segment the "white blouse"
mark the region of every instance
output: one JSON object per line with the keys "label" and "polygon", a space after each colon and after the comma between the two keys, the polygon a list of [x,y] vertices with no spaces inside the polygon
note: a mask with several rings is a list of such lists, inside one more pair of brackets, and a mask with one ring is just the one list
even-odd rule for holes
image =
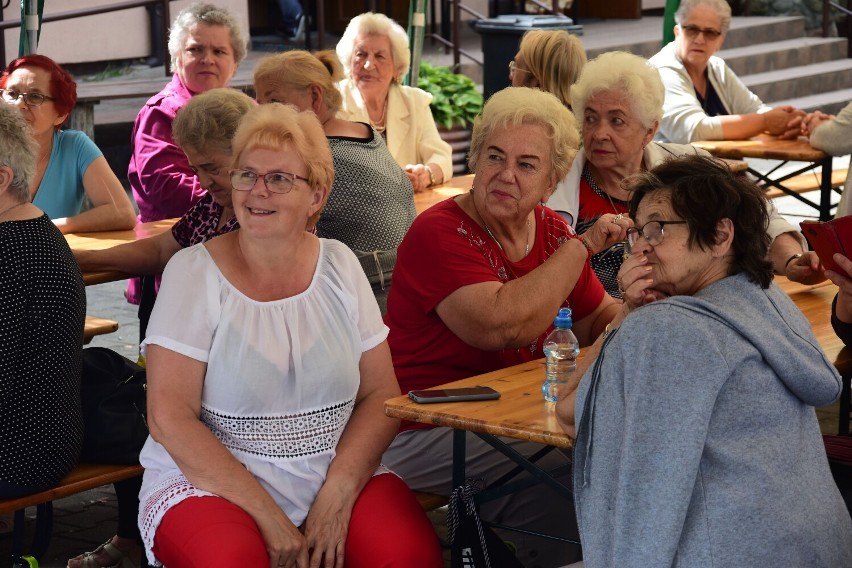
{"label": "white blouse", "polygon": [[[320,255],[313,278],[307,290],[293,297],[267,302],[255,301],[241,293],[223,276],[203,244],[181,250],[168,263],[142,348],[153,343],[207,364],[202,395],[200,419],[229,451],[248,468],[297,526],[302,524],[326,476],[338,441],[352,412],[360,382],[359,364],[362,353],[380,344],[388,335],[370,286],[354,254],[339,241],[320,239]],[[151,551],[156,530],[166,511],[188,497],[211,494],[191,486],[164,447],[149,438],[139,457],[145,471],[140,497],[139,523],[150,562],[157,563]]]}

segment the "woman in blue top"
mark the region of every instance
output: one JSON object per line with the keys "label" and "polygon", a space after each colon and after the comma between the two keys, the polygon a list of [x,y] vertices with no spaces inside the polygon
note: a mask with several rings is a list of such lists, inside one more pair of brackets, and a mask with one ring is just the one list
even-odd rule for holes
{"label": "woman in blue top", "polygon": [[[4,101],[17,107],[30,127],[32,136],[38,146],[36,170],[30,190],[32,202],[47,214],[62,233],[91,231],[129,229],[135,225],[135,211],[122,186],[98,148],[83,132],[59,129],[69,116],[76,102],[76,84],[70,75],[51,59],[42,55],[31,54],[12,60],[0,78],[0,92]],[[81,213],[85,195],[91,203],[91,208]]]}

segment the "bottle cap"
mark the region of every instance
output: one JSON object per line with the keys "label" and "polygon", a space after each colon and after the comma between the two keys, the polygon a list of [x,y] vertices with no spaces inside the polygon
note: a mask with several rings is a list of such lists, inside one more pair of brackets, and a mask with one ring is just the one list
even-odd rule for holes
{"label": "bottle cap", "polygon": [[572,312],[570,308],[561,308],[558,313],[554,321],[554,327],[559,328],[568,328],[572,327]]}

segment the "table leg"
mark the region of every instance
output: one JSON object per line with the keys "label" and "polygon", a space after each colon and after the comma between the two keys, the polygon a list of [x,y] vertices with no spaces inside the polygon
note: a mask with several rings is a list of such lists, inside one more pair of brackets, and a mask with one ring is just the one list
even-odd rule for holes
{"label": "table leg", "polygon": [[819,219],[826,222],[832,218],[831,209],[832,179],[832,156],[828,156],[821,161],[820,200]]}
{"label": "table leg", "polygon": [[453,459],[452,486],[454,489],[465,484],[465,470],[466,466],[465,462],[466,452],[466,430],[456,429],[453,432]]}

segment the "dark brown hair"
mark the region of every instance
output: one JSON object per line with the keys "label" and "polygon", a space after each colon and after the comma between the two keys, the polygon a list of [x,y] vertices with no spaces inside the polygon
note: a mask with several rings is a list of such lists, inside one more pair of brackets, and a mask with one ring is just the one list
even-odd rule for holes
{"label": "dark brown hair", "polygon": [[742,272],[753,282],[764,288],[768,287],[773,277],[773,269],[768,257],[770,239],[767,232],[769,216],[764,192],[747,178],[735,175],[728,167],[709,157],[693,155],[664,162],[648,172],[632,177],[630,188],[633,192],[629,207],[630,216],[635,218],[639,205],[645,196],[656,191],[669,191],[673,212],[689,224],[689,246],[697,246],[703,250],[717,243],[717,225],[724,218],[730,219],[734,227],[732,274]]}

